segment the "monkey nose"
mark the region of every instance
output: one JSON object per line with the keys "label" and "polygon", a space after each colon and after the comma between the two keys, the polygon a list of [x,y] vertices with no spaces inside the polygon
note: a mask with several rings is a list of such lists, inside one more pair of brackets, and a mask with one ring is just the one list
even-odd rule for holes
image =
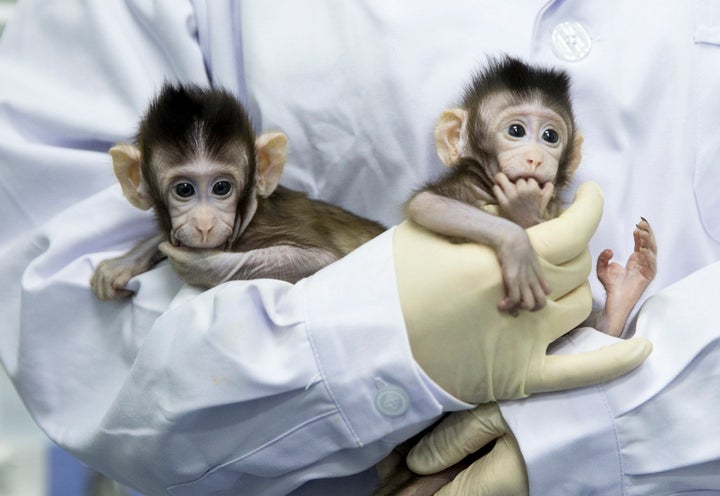
{"label": "monkey nose", "polygon": [[205,224],[203,225],[196,225],[194,226],[197,231],[200,235],[201,239],[203,242],[207,241],[211,231],[213,230],[213,224]]}
{"label": "monkey nose", "polygon": [[533,157],[526,157],[526,164],[531,167],[534,168],[540,167],[542,164],[542,159]]}

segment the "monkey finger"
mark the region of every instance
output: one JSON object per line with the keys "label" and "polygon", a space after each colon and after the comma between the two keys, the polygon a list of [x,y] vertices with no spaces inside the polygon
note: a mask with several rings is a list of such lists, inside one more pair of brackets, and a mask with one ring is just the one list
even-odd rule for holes
{"label": "monkey finger", "polygon": [[520,191],[525,192],[532,192],[541,190],[540,186],[536,179],[532,177],[527,178],[520,178],[516,181],[516,185]]}
{"label": "monkey finger", "polygon": [[657,251],[657,247],[656,240],[653,233],[649,228],[649,225],[645,226],[641,226],[640,223],[634,231],[633,230],[633,234],[635,245],[635,251],[639,251],[641,248],[645,248],[649,250],[654,253],[658,252]]}
{"label": "monkey finger", "polygon": [[546,306],[547,296],[550,291],[545,289],[546,283],[544,286],[542,279],[540,279],[531,287],[534,301],[534,306],[530,311],[536,311],[540,310]]}
{"label": "monkey finger", "polygon": [[498,185],[494,185],[492,189],[495,197],[501,209],[506,209],[509,204],[509,200],[502,188]]}
{"label": "monkey finger", "polygon": [[124,289],[116,290],[114,291],[111,297],[107,298],[111,300],[114,299],[119,299],[129,297],[135,294],[133,293],[135,292],[122,288]]}
{"label": "monkey finger", "polygon": [[600,254],[597,259],[596,266],[596,271],[599,277],[601,277],[601,274],[606,274],[608,269],[609,263],[613,256],[614,256],[614,252],[610,249],[604,249]]}
{"label": "monkey finger", "polygon": [[503,172],[499,172],[495,174],[494,178],[494,182],[497,184],[507,184],[511,183],[509,179],[505,173]]}
{"label": "monkey finger", "polygon": [[163,241],[158,245],[158,249],[172,261],[170,262],[187,263],[194,258],[197,253],[193,254],[190,250],[183,248],[174,246],[174,245],[167,241]]}
{"label": "monkey finger", "polygon": [[521,301],[507,297],[505,297],[498,303],[497,307],[499,311],[507,313],[514,317],[518,316],[519,312],[522,308],[521,305]]}
{"label": "monkey finger", "polygon": [[540,310],[546,306],[547,300],[547,296],[549,293],[549,289],[545,290],[547,285],[540,278],[532,287],[533,298],[535,303],[531,311],[536,311]]}
{"label": "monkey finger", "polygon": [[495,181],[495,185],[501,188],[506,195],[510,192],[515,192],[516,188],[515,184],[504,174],[504,173],[500,172],[495,175],[494,179]]}
{"label": "monkey finger", "polygon": [[532,285],[529,281],[520,286],[520,309],[528,311],[535,311],[537,303],[535,297]]}
{"label": "monkey finger", "polygon": [[[511,313],[521,308],[521,295],[519,286],[516,281],[513,280],[513,284],[505,284],[506,294],[505,296],[498,305],[498,310],[509,312]],[[504,281],[512,280],[504,277]]]}
{"label": "monkey finger", "polygon": [[642,216],[640,221],[637,225],[637,227],[643,229],[643,230],[652,231],[652,229],[648,220],[643,217]]}

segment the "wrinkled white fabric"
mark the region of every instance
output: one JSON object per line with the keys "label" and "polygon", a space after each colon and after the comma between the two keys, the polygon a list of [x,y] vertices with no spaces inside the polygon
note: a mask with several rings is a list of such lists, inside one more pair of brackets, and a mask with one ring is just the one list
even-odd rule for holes
{"label": "wrinkled white fabric", "polygon": [[[314,1],[236,2],[229,0],[111,0],[99,2],[28,0],[20,3],[0,42],[0,359],[34,418],[50,437],[92,465],[147,494],[203,494],[242,483],[244,494],[283,494],[312,479],[325,479],[363,471],[381,458],[393,442],[420,428],[443,410],[462,408],[423,376],[409,354],[392,278],[389,234],[378,239],[356,255],[296,288],[273,281],[230,284],[201,296],[183,288],[165,265],[131,281],[137,297],[112,304],[94,300],[87,283],[95,263],[121,252],[152,229],[152,217],[128,206],[115,183],[106,149],[133,136],[138,117],[164,80],[223,85],[246,100],[258,129],[280,128],[291,138],[283,183],[391,225],[401,219],[400,206],[410,192],[442,169],[435,155],[431,130],[442,109],[454,103],[471,72],[489,56],[507,52],[537,63],[565,66],[572,76],[577,117],[586,141],[577,181],[596,180],[605,192],[605,213],[592,247],[594,254],[610,246],[623,261],[632,251],[632,226],[642,214],[652,222],[659,244],[659,272],[649,294],[720,258],[720,211],[716,192],[720,179],[720,98],[720,9],[713,0],[575,2],[424,1],[411,3]],[[552,28],[567,19],[584,23],[592,37],[591,51],[579,63],[562,62],[552,49]],[[404,416],[379,416],[372,394],[388,385],[402,388],[412,400]],[[305,494],[366,494],[372,477],[348,482],[326,480],[304,488]],[[711,411],[696,394],[690,401],[672,403],[680,411]],[[230,331],[252,326],[257,330],[242,342]],[[562,394],[547,414],[563,418]],[[545,485],[530,461],[531,484]],[[676,343],[692,355],[693,340]]]}
{"label": "wrinkled white fabric", "polygon": [[[709,317],[720,293],[720,262],[700,270],[649,299],[639,313],[633,330],[636,336],[644,336],[654,342],[653,352],[643,365],[626,376],[604,384],[567,392],[562,394],[536,395],[525,401],[500,403],[503,416],[517,438],[526,462],[532,496],[548,494],[654,496],[684,494],[720,494],[720,442],[720,426],[714,413],[720,402],[720,325]],[[591,328],[581,328],[557,343],[556,353],[574,353],[584,349],[592,349],[616,340]]]}

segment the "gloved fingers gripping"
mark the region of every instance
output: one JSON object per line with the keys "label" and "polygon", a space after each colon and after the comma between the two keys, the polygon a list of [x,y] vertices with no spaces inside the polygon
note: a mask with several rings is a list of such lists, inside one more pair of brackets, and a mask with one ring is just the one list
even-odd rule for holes
{"label": "gloved fingers gripping", "polygon": [[581,285],[587,280],[592,268],[592,258],[588,249],[585,249],[576,257],[560,265],[551,264],[544,260],[540,259],[541,266],[545,280],[550,288],[550,294],[547,296],[548,300],[557,300],[563,297]]}
{"label": "gloved fingers gripping", "polygon": [[583,322],[591,312],[592,306],[592,296],[589,282],[585,278],[581,284],[573,289],[564,296],[556,300],[549,299],[545,308],[538,314],[538,318],[546,319],[544,323],[549,325],[537,325],[534,332],[543,335],[539,342],[543,347],[543,353],[549,344]]}
{"label": "gloved fingers gripping", "polygon": [[529,494],[527,474],[526,468],[518,445],[512,434],[508,433],[499,438],[491,451],[456,476],[454,480],[437,492],[435,496],[525,496]]}
{"label": "gloved fingers gripping", "polygon": [[529,228],[527,232],[533,247],[539,257],[554,265],[561,265],[575,258],[585,250],[600,221],[603,205],[603,195],[598,185],[592,182],[582,183],[578,189],[572,204],[561,215],[556,218]]}
{"label": "gloved fingers gripping", "polygon": [[529,394],[582,387],[607,381],[623,375],[637,367],[645,360],[652,350],[652,345],[649,340],[642,338],[633,338],[587,352],[564,355],[551,355],[546,357],[541,367],[540,373],[529,376],[526,386],[526,390]]}
{"label": "gloved fingers gripping", "polygon": [[432,431],[421,439],[408,455],[407,464],[412,471],[421,474],[432,474],[449,467],[460,461],[468,455],[474,453],[491,441],[508,431],[496,403],[488,403],[479,406],[472,410],[453,413],[440,422]]}

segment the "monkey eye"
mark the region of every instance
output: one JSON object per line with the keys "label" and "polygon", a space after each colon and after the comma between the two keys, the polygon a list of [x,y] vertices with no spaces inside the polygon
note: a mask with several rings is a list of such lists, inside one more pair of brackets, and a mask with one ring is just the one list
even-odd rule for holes
{"label": "monkey eye", "polygon": [[179,183],[174,188],[175,193],[181,198],[188,198],[194,195],[195,191],[193,186],[189,183]]}
{"label": "monkey eye", "polygon": [[553,144],[554,144],[558,143],[559,139],[559,135],[558,134],[555,130],[551,129],[548,129],[543,132],[542,139],[548,143]]}
{"label": "monkey eye", "polygon": [[222,180],[214,184],[212,190],[215,195],[222,196],[229,194],[232,188],[232,184],[228,181]]}
{"label": "monkey eye", "polygon": [[526,133],[525,129],[522,125],[518,124],[513,124],[508,127],[507,132],[511,137],[519,138],[524,137]]}

